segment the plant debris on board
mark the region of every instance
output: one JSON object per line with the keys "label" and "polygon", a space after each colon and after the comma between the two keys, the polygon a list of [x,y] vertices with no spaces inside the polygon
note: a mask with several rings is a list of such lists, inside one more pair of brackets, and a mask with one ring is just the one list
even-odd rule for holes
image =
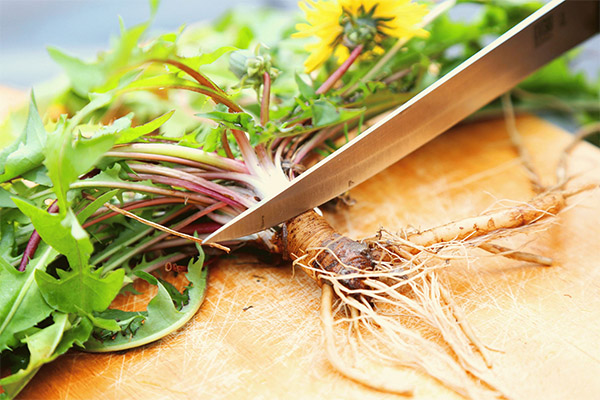
{"label": "plant debris on board", "polygon": [[[128,28],[121,20],[121,35],[94,61],[83,61],[51,46],[49,53],[68,76],[68,85],[31,96],[27,110],[15,112],[0,126],[0,138],[16,137],[0,149],[0,316],[1,398],[14,398],[44,364],[54,361],[71,348],[100,352],[122,350],[148,344],[182,327],[202,305],[206,286],[205,254],[213,258],[246,245],[281,254],[308,273],[322,287],[322,317],[328,359],[333,367],[352,380],[381,391],[410,394],[414,388],[383,381],[349,362],[335,337],[350,326],[361,353],[378,363],[411,366],[465,397],[509,397],[508,390],[492,376],[485,350],[465,321],[437,272],[467,245],[497,254],[549,266],[552,261],[543,256],[515,251],[492,243],[493,239],[559,213],[569,197],[589,188],[566,188],[567,176],[559,174],[556,186],[545,187],[531,178],[539,195],[525,207],[506,208],[421,232],[383,230],[369,240],[356,241],[336,233],[320,215],[311,210],[281,225],[248,237],[202,247],[203,238],[294,179],[314,160],[327,156],[363,129],[367,121],[402,104],[541,6],[534,2],[476,1],[413,2],[408,0],[301,0],[302,15],[269,10],[250,12],[231,11],[212,24],[194,25],[153,37],[148,34],[159,2],[151,1],[151,21]],[[568,67],[577,49],[543,67],[502,100],[483,109],[479,115],[505,115],[508,121],[519,111],[551,110],[585,127],[586,134],[597,130],[599,83]],[[135,292],[131,284],[141,278],[158,290],[144,311],[121,310],[111,306],[118,294]],[[444,346],[393,318],[399,309],[438,336]],[[448,15],[463,2],[478,7],[473,19],[459,22]],[[156,272],[166,270],[171,274],[185,274],[187,285],[181,291]]]}

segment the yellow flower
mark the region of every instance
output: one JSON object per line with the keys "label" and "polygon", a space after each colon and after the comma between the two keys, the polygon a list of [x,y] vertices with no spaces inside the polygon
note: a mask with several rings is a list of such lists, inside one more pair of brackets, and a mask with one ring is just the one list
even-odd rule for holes
{"label": "yellow flower", "polygon": [[316,36],[319,40],[313,43],[307,44],[305,48],[310,54],[305,63],[306,72],[311,72],[324,63],[333,52],[341,63],[348,57],[349,51],[361,44],[365,50],[377,53],[384,52],[380,45],[385,36],[406,39],[416,36],[423,37],[427,35],[426,31],[418,26],[427,12],[425,5],[419,5],[407,0],[305,0],[298,3],[300,7],[304,12],[308,23],[300,23],[296,25],[297,32],[292,36],[297,37],[307,37]]}

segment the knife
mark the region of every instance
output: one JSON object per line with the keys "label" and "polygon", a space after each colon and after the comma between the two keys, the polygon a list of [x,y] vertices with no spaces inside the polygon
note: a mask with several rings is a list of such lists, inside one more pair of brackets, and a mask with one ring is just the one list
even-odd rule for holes
{"label": "knife", "polygon": [[274,226],[326,202],[369,178],[423,145],[510,89],[537,69],[564,52],[600,31],[600,0],[555,0],[548,3],[450,72],[391,113],[385,118],[292,181],[286,188],[262,201],[238,216],[206,238],[205,243],[224,241],[246,236]]}

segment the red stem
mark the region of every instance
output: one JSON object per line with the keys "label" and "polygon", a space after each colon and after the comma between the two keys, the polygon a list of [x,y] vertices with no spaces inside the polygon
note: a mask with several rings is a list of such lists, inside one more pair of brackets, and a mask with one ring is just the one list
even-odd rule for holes
{"label": "red stem", "polygon": [[225,151],[227,157],[231,159],[235,159],[235,157],[229,145],[229,143],[227,137],[227,132],[228,131],[224,130],[221,135],[221,141],[223,148]]}
{"label": "red stem", "polygon": [[128,174],[132,179],[143,180],[150,180],[154,183],[158,183],[176,187],[182,187],[194,192],[209,196],[217,201],[221,201],[231,206],[231,207],[244,209],[249,207],[238,200],[230,198],[212,189],[204,187],[196,183],[181,179],[159,175],[149,174]]}
{"label": "red stem", "polygon": [[224,95],[227,95],[220,87],[213,82],[207,77],[198,71],[196,71],[190,67],[183,63],[175,60],[165,59],[152,59],[147,62],[163,63],[170,64],[180,69],[185,72],[197,81],[201,85],[208,87],[211,89]]}
{"label": "red stem", "polygon": [[263,77],[264,82],[263,85],[263,90],[261,102],[261,125],[264,127],[269,120],[270,95],[271,87],[271,80],[270,76],[268,72],[264,72]]}
{"label": "red stem", "polygon": [[349,57],[329,78],[317,89],[316,94],[323,94],[327,92],[345,73],[349,68],[356,60],[361,53],[363,49],[363,45],[361,44],[354,48],[351,53]]}
{"label": "red stem", "polygon": [[179,229],[178,232],[185,233],[191,235],[195,233],[200,234],[206,234],[211,233],[219,229],[223,225],[216,222],[205,222],[203,223],[190,224],[185,227]]}
{"label": "red stem", "polygon": [[[29,262],[33,257],[39,245],[41,238],[39,234],[34,230],[28,242],[19,266],[17,270],[21,272],[25,271],[26,267]],[[58,212],[58,207],[57,200],[54,200],[48,209],[48,213],[53,214]]]}

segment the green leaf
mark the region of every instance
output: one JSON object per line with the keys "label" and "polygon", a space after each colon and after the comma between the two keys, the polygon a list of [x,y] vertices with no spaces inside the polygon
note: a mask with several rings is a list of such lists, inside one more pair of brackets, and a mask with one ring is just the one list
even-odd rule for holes
{"label": "green leaf", "polygon": [[19,138],[0,152],[0,182],[4,182],[23,174],[39,166],[43,162],[44,158],[43,150],[46,143],[46,132],[38,112],[34,97],[32,92],[30,100],[28,117],[23,131]]}
{"label": "green leaf", "polygon": [[21,174],[23,178],[27,180],[38,184],[44,186],[50,187],[52,184],[51,180],[48,175],[46,167],[43,165],[39,165],[39,166],[22,174]]}
{"label": "green leaf", "polygon": [[143,125],[131,128],[126,129],[118,133],[118,138],[114,144],[119,144],[132,142],[136,140],[142,136],[154,131],[164,124],[165,122],[169,120],[175,111],[173,110]]}
{"label": "green leaf", "polygon": [[88,315],[88,319],[89,317],[93,325],[94,326],[104,330],[115,331],[120,329],[120,325],[118,324],[116,320],[112,319],[103,318],[89,314]]}
{"label": "green leaf", "polygon": [[565,97],[589,97],[597,101],[600,88],[600,84],[592,85],[586,81],[586,78],[583,72],[574,73],[569,65],[570,57],[560,57],[551,62],[523,81],[519,86],[525,90],[541,94],[547,94]]}
{"label": "green leaf", "polygon": [[306,100],[313,98],[316,96],[316,92],[314,88],[308,84],[302,79],[298,73],[296,73],[295,76],[295,80],[299,90],[302,97]]}
{"label": "green leaf", "polygon": [[116,296],[120,290],[124,277],[124,270],[112,271],[104,277],[101,276],[101,271],[93,271],[89,266],[79,270],[71,271],[58,270],[59,279],[56,279],[50,275],[42,271],[36,272],[35,279],[47,302],[58,310],[65,312],[77,313],[81,310],[88,312],[105,310]]}
{"label": "green leaf", "polygon": [[89,93],[86,97],[90,97],[90,102],[81,108],[68,122],[68,126],[71,130],[78,125],[87,117],[93,112],[98,109],[106,106],[114,99],[115,93],[111,91],[107,92],[101,93]]}
{"label": "green leaf", "polygon": [[137,271],[133,273],[138,277],[144,280],[150,284],[153,285],[157,286],[159,282],[159,280],[148,272],[141,270]]}
{"label": "green leaf", "polygon": [[196,260],[191,260],[188,266],[187,278],[190,282],[187,292],[189,299],[179,312],[174,305],[174,300],[160,280],[156,280],[158,292],[148,305],[147,316],[144,323],[135,332],[133,336],[120,331],[124,334],[112,335],[115,339],[100,341],[92,338],[86,344],[86,351],[101,352],[116,351],[140,346],[157,340],[180,328],[197,312],[204,299],[207,275],[207,269],[203,268],[204,260],[204,255],[200,247],[198,247],[200,254]]}
{"label": "green leaf", "polygon": [[30,218],[36,230],[44,242],[51,246],[60,253],[66,256],[72,269],[81,268],[86,266],[93,249],[92,245],[87,234],[78,222],[76,217],[71,210],[58,214],[51,214],[30,204],[15,198],[13,200],[21,211]]}
{"label": "green leaf", "polygon": [[176,287],[167,281],[159,278],[158,279],[164,288],[165,288],[169,295],[177,310],[181,310],[183,306],[187,304],[189,300],[188,294],[186,289],[183,293],[178,291]]}
{"label": "green leaf", "polygon": [[200,131],[196,137],[197,142],[202,144],[202,149],[207,152],[212,152],[216,150],[220,143],[221,129],[214,127],[216,128],[207,128]]}
{"label": "green leaf", "polygon": [[204,53],[200,55],[195,57],[185,58],[181,60],[187,65],[193,69],[198,70],[200,66],[211,64],[227,53],[238,50],[238,47],[230,46],[223,46],[213,51],[208,53]]}
{"label": "green leaf", "polygon": [[103,54],[97,62],[86,62],[75,57],[68,55],[61,51],[53,47],[48,48],[49,55],[62,67],[69,78],[74,92],[80,96],[86,98],[89,93],[95,89],[100,88],[110,79],[112,75],[118,73],[120,69],[128,64],[133,57],[139,41],[141,37],[147,28],[148,24],[141,24],[128,29],[121,28],[121,37],[113,41],[112,50]]}
{"label": "green leaf", "polygon": [[18,196],[0,187],[0,207],[3,208],[16,208],[16,204],[12,201],[12,197],[16,197],[21,199],[22,201],[29,202],[26,198]]}
{"label": "green leaf", "polygon": [[55,323],[24,338],[23,342],[27,345],[30,355],[27,364],[17,372],[1,380],[0,383],[5,390],[4,397],[0,396],[0,398],[14,398],[20,392],[36,373],[42,365],[53,361],[59,356],[63,354],[75,344],[82,347],[84,342],[88,340],[92,331],[92,325],[89,319],[83,318],[73,324],[70,323],[66,314],[55,313],[53,317]]}
{"label": "green leaf", "polygon": [[115,196],[119,191],[119,189],[115,189],[107,192],[102,195],[95,200],[87,206],[82,211],[78,213],[77,218],[80,224],[83,224],[90,216],[107,202]]}
{"label": "green leaf", "polygon": [[67,206],[66,194],[69,189],[70,184],[78,180],[79,176],[90,171],[107,150],[111,148],[116,138],[112,135],[102,135],[88,139],[80,138],[74,141],[71,134],[70,130],[63,128],[59,129],[49,136],[44,152],[46,159],[44,163],[48,171],[48,175],[54,184],[53,189],[57,197],[59,204],[59,209],[66,210]]}
{"label": "green leaf", "polygon": [[78,323],[65,332],[50,361],[63,354],[75,344],[82,348],[84,347],[84,343],[88,340],[92,332],[93,327],[92,322],[86,317],[80,319]]}
{"label": "green leaf", "polygon": [[47,50],[51,58],[61,66],[69,78],[71,82],[74,91],[79,95],[83,97],[87,97],[88,93],[93,89],[101,85],[105,79],[105,72],[103,66],[95,63],[88,63],[69,55],[54,47],[48,47]]}
{"label": "green leaf", "polygon": [[325,100],[320,99],[314,102],[312,106],[313,120],[313,126],[322,126],[330,124],[338,121],[340,116],[338,111],[336,107],[331,103]]}
{"label": "green leaf", "polygon": [[[7,211],[0,211],[0,259],[2,259],[6,262],[10,262],[13,247],[15,246],[15,222],[6,217]],[[10,200],[13,205],[14,203]]]}
{"label": "green leaf", "polygon": [[70,327],[66,314],[56,313],[54,316],[54,323],[47,327],[38,331],[22,340],[27,344],[30,354],[29,364],[26,368],[4,378],[0,379],[0,384],[9,398],[14,398],[31,379],[42,365],[54,359],[53,355],[60,343],[63,336],[64,331]]}
{"label": "green leaf", "polygon": [[39,256],[32,259],[24,272],[19,272],[2,258],[0,260],[0,351],[17,346],[18,342],[14,335],[34,326],[49,316],[53,309],[44,300],[34,278],[35,271],[44,269],[57,254],[52,248],[43,245],[38,251]]}
{"label": "green leaf", "polygon": [[107,308],[118,293],[124,278],[124,270],[114,271],[103,277],[100,270],[94,272],[89,264],[89,260],[93,247],[86,232],[82,228],[73,212],[69,209],[66,213],[50,214],[43,210],[22,201],[13,198],[20,210],[29,217],[43,241],[67,257],[71,271],[66,271],[61,269],[57,269],[59,280],[43,271],[35,271],[35,279],[47,303],[58,310],[72,313],[101,311]]}
{"label": "green leaf", "polygon": [[254,118],[252,115],[244,112],[238,112],[234,113],[219,111],[213,111],[206,113],[199,113],[195,115],[198,116],[214,120],[216,122],[224,126],[234,129],[239,129],[251,134],[251,135],[261,128],[258,127]]}

